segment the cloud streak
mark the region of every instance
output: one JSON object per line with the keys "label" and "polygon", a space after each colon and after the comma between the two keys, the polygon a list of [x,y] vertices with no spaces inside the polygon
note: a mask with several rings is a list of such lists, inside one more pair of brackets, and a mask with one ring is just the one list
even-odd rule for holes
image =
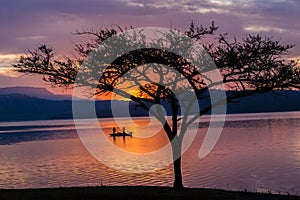
{"label": "cloud streak", "polygon": [[16,58],[22,55],[22,54],[17,55],[15,54],[0,54],[0,75],[10,77],[16,77],[20,76],[20,74],[14,71],[13,72],[12,64],[15,63]]}
{"label": "cloud streak", "polygon": [[287,32],[287,30],[282,28],[274,27],[263,26],[249,25],[251,26],[246,26],[242,29],[249,32],[277,32],[282,33]]}
{"label": "cloud streak", "polygon": [[17,40],[22,40],[20,41],[29,40],[41,40],[49,38],[47,36],[39,35],[35,35],[33,36],[24,36],[16,37]]}

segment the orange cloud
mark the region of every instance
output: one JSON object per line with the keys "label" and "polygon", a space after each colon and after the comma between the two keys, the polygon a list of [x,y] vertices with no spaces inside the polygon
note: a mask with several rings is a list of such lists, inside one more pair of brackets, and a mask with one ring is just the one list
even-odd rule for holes
{"label": "orange cloud", "polygon": [[295,60],[297,62],[297,66],[299,66],[300,68],[300,55],[298,56],[297,56],[289,58],[289,60]]}
{"label": "orange cloud", "polygon": [[12,64],[16,61],[17,57],[21,56],[23,54],[0,54],[0,75],[2,75],[12,77],[16,77],[20,76],[20,74],[14,71],[12,67]]}

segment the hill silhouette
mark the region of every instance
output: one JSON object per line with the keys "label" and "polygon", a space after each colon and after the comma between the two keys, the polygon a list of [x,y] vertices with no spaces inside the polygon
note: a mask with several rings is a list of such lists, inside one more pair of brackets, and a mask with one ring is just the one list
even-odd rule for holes
{"label": "hill silhouette", "polygon": [[[59,100],[64,98],[57,95],[55,95],[46,90],[26,88],[27,93],[24,95],[24,88],[10,88],[8,89],[0,89],[0,121],[12,121],[35,120],[64,119],[73,119],[72,110],[72,100]],[[240,100],[235,103],[228,104],[227,113],[233,114],[234,113],[247,113],[270,112],[300,111],[300,92],[296,91],[276,91],[263,94],[257,94]],[[135,102],[121,101],[116,100],[112,101],[107,100],[103,101],[95,101],[95,108],[98,118],[109,117],[113,117],[111,103],[119,111],[115,114],[114,112],[114,117],[121,117],[126,116],[125,108],[129,106],[130,116],[148,116],[148,113],[136,106]],[[86,118],[90,114],[85,109],[85,105],[88,101],[81,100],[77,100],[81,104],[82,112],[86,112]],[[169,115],[170,113],[170,108],[167,101],[163,101],[163,105]],[[206,103],[203,101],[199,101],[200,106]],[[56,100],[52,99],[56,96]],[[46,99],[47,96],[50,99]]]}
{"label": "hill silhouette", "polygon": [[71,100],[73,96],[69,95],[58,95],[54,94],[46,89],[47,88],[35,87],[17,86],[16,87],[12,87],[0,88],[0,95],[19,94],[26,95],[30,97],[34,97],[51,100]]}

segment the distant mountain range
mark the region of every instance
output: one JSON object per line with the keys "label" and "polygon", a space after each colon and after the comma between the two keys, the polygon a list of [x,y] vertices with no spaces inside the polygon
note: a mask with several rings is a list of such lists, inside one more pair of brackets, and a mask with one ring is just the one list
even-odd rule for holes
{"label": "distant mountain range", "polygon": [[[57,95],[50,92],[44,88],[22,87],[10,87],[8,88],[0,88],[0,121],[12,121],[35,120],[62,119],[69,119],[73,118],[72,107],[72,95]],[[134,102],[122,101],[114,101],[113,103],[117,108],[117,117],[127,116],[124,111],[125,107],[130,106],[130,112],[132,116],[146,116],[147,114],[144,110],[136,109]],[[111,109],[111,101],[104,100],[102,101],[95,101],[95,107],[96,113],[98,117],[109,117],[113,116]],[[85,109],[88,101],[77,98],[77,102],[80,104],[79,108],[82,108],[81,115],[83,117],[90,117],[90,112]]]}
{"label": "distant mountain range", "polygon": [[[9,88],[0,88],[0,121],[12,121],[35,120],[60,119],[70,119],[73,117],[72,110],[72,99],[70,95],[56,95],[43,88],[21,87],[13,87]],[[278,91],[274,93],[259,94],[242,99],[234,103],[228,104],[227,113],[244,113],[269,112],[300,111],[300,92],[296,91],[282,92]],[[95,109],[98,117],[112,117],[111,103],[116,107],[117,112],[115,117],[121,117],[125,115],[124,108],[129,106],[129,109],[131,116],[148,116],[147,112],[136,106],[135,102],[121,101],[95,101]],[[82,108],[83,118],[86,111],[86,116],[89,116],[89,112],[85,109],[87,101],[81,100],[76,101],[81,104],[79,108]],[[170,109],[166,101],[164,103],[167,113],[170,113]]]}
{"label": "distant mountain range", "polygon": [[57,95],[50,92],[45,88],[41,88],[29,87],[17,86],[19,87],[14,87],[0,88],[0,95],[20,94],[25,95],[31,97],[35,97],[50,100],[72,100],[72,96],[70,95]]}

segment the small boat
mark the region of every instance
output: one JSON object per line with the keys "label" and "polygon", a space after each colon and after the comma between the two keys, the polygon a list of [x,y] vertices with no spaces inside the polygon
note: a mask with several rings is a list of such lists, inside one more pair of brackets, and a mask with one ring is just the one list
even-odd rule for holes
{"label": "small boat", "polygon": [[112,137],[119,137],[124,136],[122,137],[128,136],[132,137],[132,132],[127,132],[129,133],[123,132],[116,132],[118,133],[114,133],[108,134]]}

